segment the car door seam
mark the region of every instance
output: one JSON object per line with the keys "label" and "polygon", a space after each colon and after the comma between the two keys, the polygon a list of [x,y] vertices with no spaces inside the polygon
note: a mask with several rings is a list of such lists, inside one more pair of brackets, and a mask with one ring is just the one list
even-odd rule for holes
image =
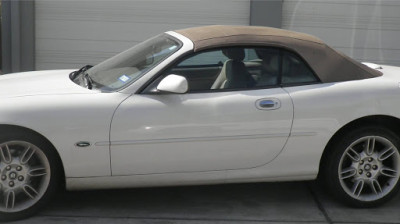
{"label": "car door seam", "polygon": [[[111,117],[111,119],[109,127],[109,137],[108,141],[109,155],[110,173],[111,176],[113,176],[112,163],[111,146],[111,137],[112,125],[115,115],[116,112],[122,103],[128,99],[135,94],[128,94],[128,96],[119,103],[115,109]],[[94,144],[97,145],[97,142]]]}

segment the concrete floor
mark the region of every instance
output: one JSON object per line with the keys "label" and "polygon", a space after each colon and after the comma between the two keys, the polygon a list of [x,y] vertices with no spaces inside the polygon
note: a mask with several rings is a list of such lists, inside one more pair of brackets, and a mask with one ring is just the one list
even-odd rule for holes
{"label": "concrete floor", "polygon": [[150,188],[123,190],[93,191],[77,192],[67,192],[59,196],[55,202],[35,217],[14,223],[21,224],[45,224],[50,223],[55,224],[74,223],[97,224],[114,223],[118,224],[135,223],[146,224],[151,223],[160,224],[181,223],[196,224],[205,224],[216,223],[220,224],[237,223],[338,223],[400,223],[400,196],[382,207],[373,209],[350,209],[331,199],[313,182],[291,182],[289,183],[272,183],[242,184],[209,186]]}

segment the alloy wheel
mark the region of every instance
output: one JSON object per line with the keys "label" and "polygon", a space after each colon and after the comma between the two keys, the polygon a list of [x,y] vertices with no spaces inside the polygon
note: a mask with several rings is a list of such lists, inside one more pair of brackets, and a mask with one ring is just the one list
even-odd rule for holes
{"label": "alloy wheel", "polygon": [[28,142],[22,141],[11,141],[0,144],[0,212],[14,213],[28,209],[37,203],[45,193],[50,184],[50,164],[44,152],[38,147]]}
{"label": "alloy wheel", "polygon": [[379,200],[389,194],[395,187],[399,179],[400,167],[400,155],[398,150],[393,143],[384,137],[376,136],[366,136],[358,139],[351,143],[344,152],[340,160],[338,171],[341,186],[348,195],[357,200],[366,202]]}

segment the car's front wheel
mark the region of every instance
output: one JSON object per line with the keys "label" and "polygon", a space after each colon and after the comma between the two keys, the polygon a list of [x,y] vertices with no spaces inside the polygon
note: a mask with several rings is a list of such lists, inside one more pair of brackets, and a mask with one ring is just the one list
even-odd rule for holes
{"label": "car's front wheel", "polygon": [[9,221],[24,218],[33,214],[46,204],[51,197],[55,194],[59,180],[59,164],[56,164],[57,158],[50,145],[37,136],[27,133],[21,132],[17,134],[5,133],[0,137],[0,221]]}
{"label": "car's front wheel", "polygon": [[385,202],[393,197],[399,189],[400,159],[399,149],[400,147],[400,138],[394,133],[388,129],[377,127],[360,128],[348,133],[341,139],[336,142],[326,158],[326,165],[324,174],[326,183],[330,190],[337,198],[354,207],[371,207],[379,205]]}

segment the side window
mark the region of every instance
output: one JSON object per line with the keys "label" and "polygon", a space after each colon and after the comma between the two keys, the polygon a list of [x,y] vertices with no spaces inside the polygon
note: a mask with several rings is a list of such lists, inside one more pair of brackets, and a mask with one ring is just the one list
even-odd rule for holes
{"label": "side window", "polygon": [[220,51],[211,51],[209,52],[202,53],[193,57],[191,57],[183,61],[176,66],[180,67],[184,67],[207,66],[220,65],[225,61],[229,59]]}
{"label": "side window", "polygon": [[225,48],[197,53],[182,60],[167,70],[151,85],[144,92],[154,92],[157,85],[163,77],[172,74],[184,76],[188,80],[189,86],[189,92],[198,92],[222,90],[238,90],[268,87],[272,87],[278,85],[280,52],[275,48],[252,48],[235,47],[231,48]]}
{"label": "side window", "polygon": [[285,51],[283,52],[282,63],[282,84],[295,84],[310,83],[317,82],[318,80],[312,71],[302,59],[293,53]]}
{"label": "side window", "polygon": [[279,69],[280,61],[280,50],[275,48],[258,48],[254,49],[254,51],[258,58],[252,61],[258,61],[260,65],[258,70],[255,70],[259,73],[257,75],[256,73],[257,81],[256,86],[259,87],[269,86],[273,86],[278,84],[280,68]]}

